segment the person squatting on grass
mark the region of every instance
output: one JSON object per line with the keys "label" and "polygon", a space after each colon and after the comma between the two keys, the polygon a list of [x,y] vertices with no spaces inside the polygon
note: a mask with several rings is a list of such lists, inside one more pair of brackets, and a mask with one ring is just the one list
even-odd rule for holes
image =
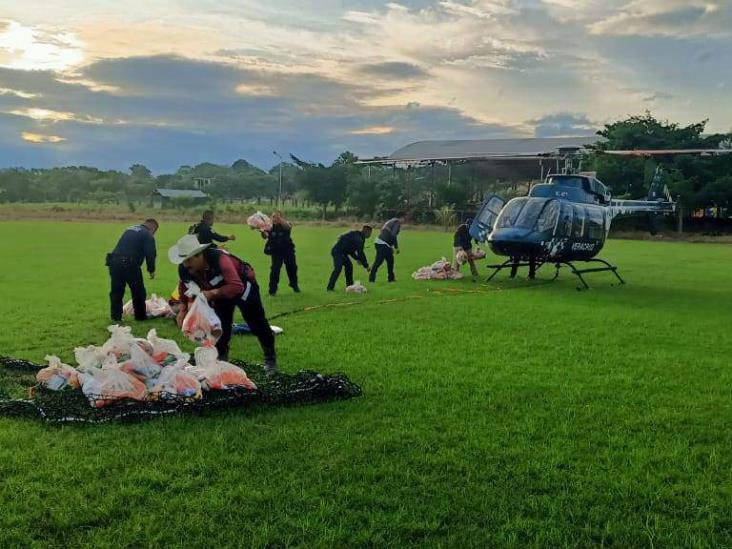
{"label": "person squatting on grass", "polygon": [[298,269],[295,254],[295,246],[291,236],[291,226],[284,218],[280,211],[275,211],[272,215],[272,228],[268,231],[262,231],[262,236],[266,241],[264,253],[271,256],[271,266],[269,282],[269,295],[273,296],[277,293],[281,270],[284,263],[290,286],[296,294],[300,292],[297,274]]}
{"label": "person squatting on grass", "polygon": [[211,304],[222,325],[222,334],[216,345],[221,360],[228,360],[232,330],[234,310],[238,308],[253,334],[257,337],[264,354],[266,372],[270,375],[277,373],[277,363],[274,337],[264,310],[254,270],[249,264],[224,250],[200,243],[194,235],[185,235],[169,251],[169,260],[178,266],[180,282],[178,290],[181,297],[181,307],[177,316],[177,323],[181,327],[191,300],[185,296],[186,284],[193,281],[203,290],[203,295]]}
{"label": "person squatting on grass", "polygon": [[467,260],[470,266],[471,273],[474,278],[478,277],[479,275],[472,253],[472,238],[469,232],[469,228],[472,222],[472,218],[468,218],[465,222],[458,226],[455,233],[453,242],[454,250],[452,268],[459,271],[461,266],[457,258],[459,252],[462,251],[466,252]]}
{"label": "person squatting on grass", "polygon": [[214,218],[214,212],[211,210],[204,211],[200,222],[190,227],[189,234],[193,234],[197,236],[200,243],[205,244],[213,244],[214,241],[223,243],[224,242],[236,240],[236,235],[225,236],[218,234],[213,230]]}
{"label": "person squatting on grass", "polygon": [[143,224],[130,226],[122,235],[113,251],[106,256],[106,265],[109,269],[111,282],[110,303],[111,319],[116,322],[122,321],[123,302],[126,286],[130,286],[135,320],[146,320],[146,291],[141,267],[144,260],[151,280],[155,276],[156,246],[154,236],[159,226],[158,222],[154,219],[147,219]]}
{"label": "person squatting on grass", "polygon": [[400,231],[404,215],[400,212],[397,216],[389,220],[384,224],[378,237],[375,241],[376,256],[369,276],[369,281],[373,283],[376,279],[377,271],[386,260],[388,277],[388,282],[395,282],[394,269],[394,253],[399,254],[398,235]]}
{"label": "person squatting on grass", "polygon": [[350,259],[351,256],[368,271],[369,267],[364,251],[365,241],[372,235],[372,227],[368,225],[364,225],[361,230],[356,230],[340,235],[336,243],[331,250],[333,262],[333,269],[327,287],[327,291],[334,291],[335,285],[340,275],[341,270],[345,270],[346,286],[353,285],[353,265]]}

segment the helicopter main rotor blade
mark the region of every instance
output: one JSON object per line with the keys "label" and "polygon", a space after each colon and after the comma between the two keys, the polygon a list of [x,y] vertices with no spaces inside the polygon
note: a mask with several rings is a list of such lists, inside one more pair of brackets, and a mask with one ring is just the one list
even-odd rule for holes
{"label": "helicopter main rotor blade", "polygon": [[732,153],[732,149],[640,149],[636,150],[608,150],[596,151],[600,154],[604,154],[616,156],[646,157],[670,155],[692,155],[711,156]]}

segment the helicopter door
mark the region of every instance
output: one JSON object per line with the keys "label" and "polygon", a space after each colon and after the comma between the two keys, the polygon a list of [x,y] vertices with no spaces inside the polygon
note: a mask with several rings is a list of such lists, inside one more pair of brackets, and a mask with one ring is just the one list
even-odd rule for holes
{"label": "helicopter door", "polygon": [[572,229],[574,213],[573,204],[568,202],[562,202],[559,222],[557,226],[556,234],[558,237],[569,238],[572,236]]}
{"label": "helicopter door", "polygon": [[490,195],[484,202],[469,228],[469,232],[472,238],[481,243],[486,241],[488,236],[492,231],[496,220],[505,203],[503,199],[496,195]]}

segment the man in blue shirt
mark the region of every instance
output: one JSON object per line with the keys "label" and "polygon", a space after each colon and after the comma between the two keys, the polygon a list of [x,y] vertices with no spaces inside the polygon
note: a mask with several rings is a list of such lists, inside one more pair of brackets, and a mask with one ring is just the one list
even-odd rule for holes
{"label": "man in blue shirt", "polygon": [[109,269],[111,281],[110,302],[111,317],[113,321],[119,322],[122,318],[123,300],[126,287],[129,286],[131,291],[135,320],[143,320],[147,319],[146,308],[146,292],[141,268],[144,260],[151,279],[155,277],[156,246],[154,236],[159,226],[158,222],[154,219],[148,219],[142,224],[132,226],[125,230],[113,251],[107,255],[106,264]]}

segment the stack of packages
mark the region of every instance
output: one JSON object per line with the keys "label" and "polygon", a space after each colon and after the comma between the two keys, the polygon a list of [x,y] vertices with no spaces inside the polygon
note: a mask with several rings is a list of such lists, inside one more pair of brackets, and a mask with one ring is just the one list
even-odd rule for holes
{"label": "stack of packages", "polygon": [[412,277],[417,280],[445,280],[449,279],[454,280],[463,278],[463,276],[460,272],[453,269],[452,268],[449,261],[444,257],[431,265],[420,268],[420,269],[412,274]]}
{"label": "stack of packages", "polygon": [[244,370],[232,364],[218,360],[218,353],[210,343],[195,350],[195,367],[189,363],[190,355],[182,352],[176,342],[158,337],[155,329],[149,331],[146,339],[133,337],[131,328],[114,325],[108,328],[111,334],[110,339],[100,347],[96,346],[80,347],[74,350],[77,368],[64,364],[55,356],[46,356],[49,366],[37,372],[37,380],[40,385],[51,390],[81,390],[92,406],[99,408],[111,405],[124,400],[143,401],[189,401],[201,399],[205,391],[228,390],[253,391],[257,389]]}
{"label": "stack of packages", "polygon": [[272,223],[269,217],[265,214],[259,211],[247,218],[247,223],[253,230],[266,231],[270,231],[272,227]]}
{"label": "stack of packages", "polygon": [[[155,294],[152,294],[151,298],[145,301],[146,311],[148,318],[173,318],[175,315],[170,305],[165,299],[160,297]],[[132,316],[134,313],[132,300],[130,300],[123,306],[123,316]]]}

